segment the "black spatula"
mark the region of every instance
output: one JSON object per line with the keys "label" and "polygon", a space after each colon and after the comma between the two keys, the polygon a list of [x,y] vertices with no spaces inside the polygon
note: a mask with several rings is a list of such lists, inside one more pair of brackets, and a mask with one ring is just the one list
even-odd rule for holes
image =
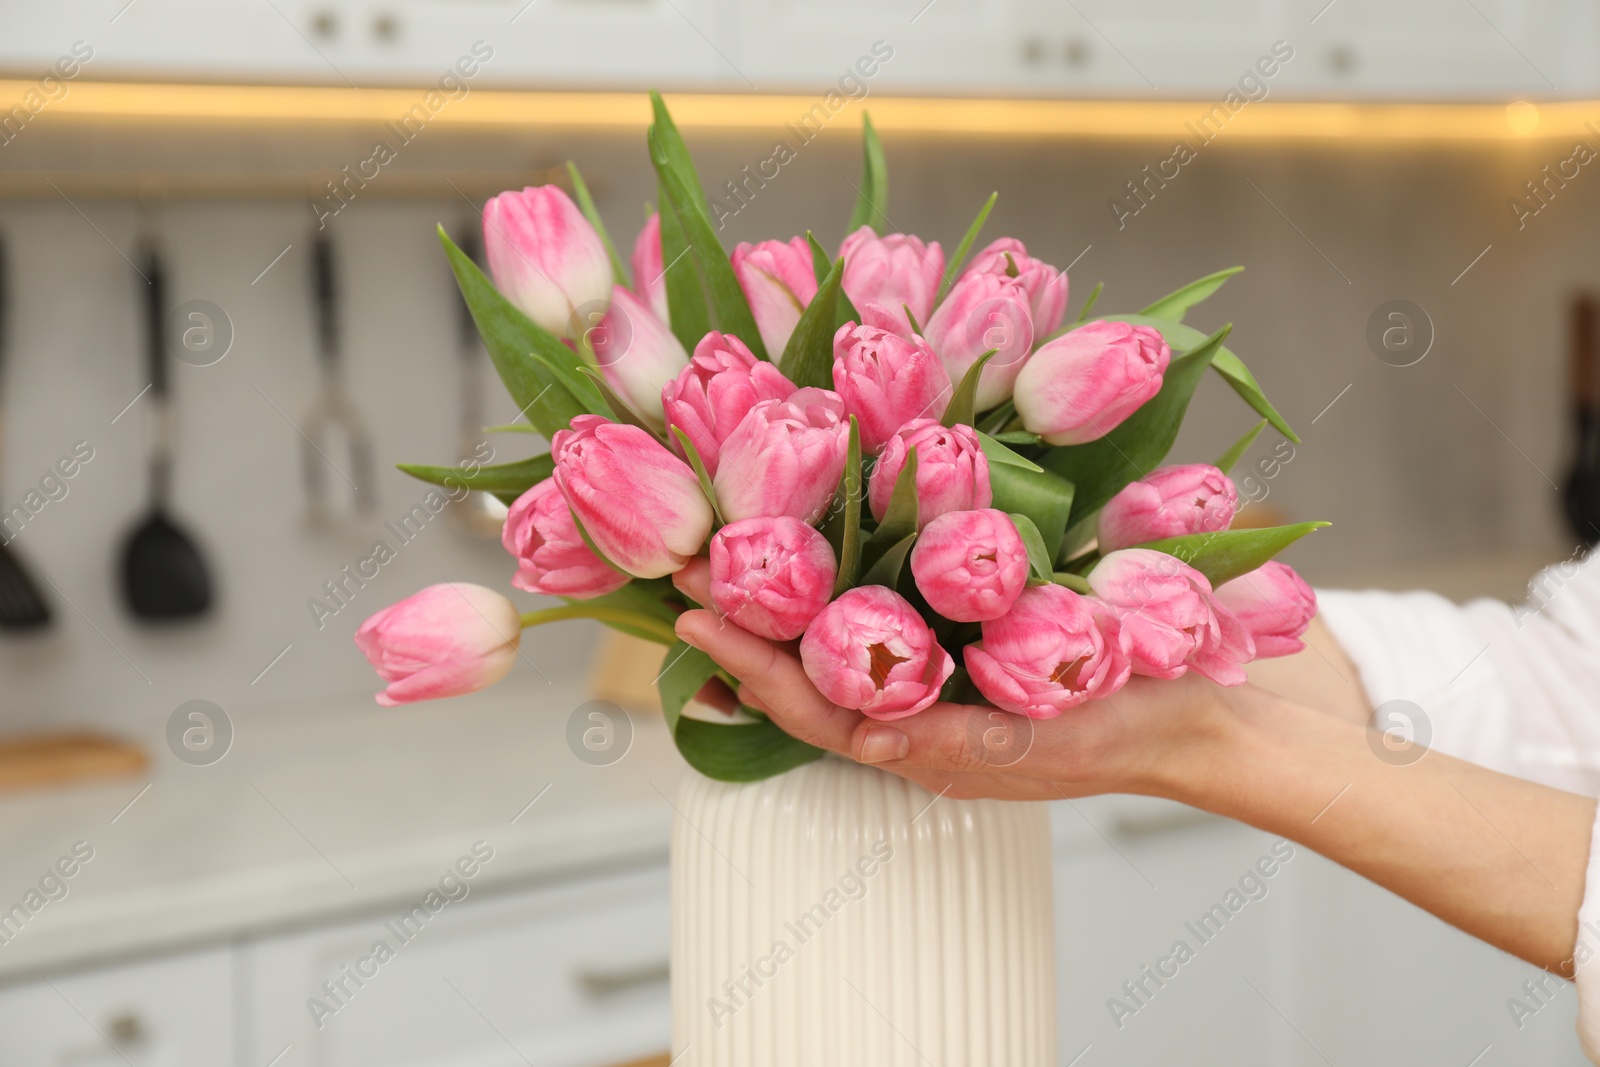
{"label": "black spatula", "polygon": [[151,381],[150,422],[154,434],[149,460],[150,504],[147,516],[129,536],[123,550],[121,568],[123,591],[128,609],[139,618],[153,620],[176,620],[199,615],[209,608],[213,594],[203,556],[192,538],[169,517],[167,509],[172,464],[171,430],[164,330],[164,277],[161,262],[153,248],[146,247],[144,273],[148,281],[145,302],[147,367]]}
{"label": "black spatula", "polygon": [[[35,583],[7,542],[21,530],[14,531],[0,524],[0,630],[28,630],[41,628],[49,622],[50,612]],[[4,358],[7,340],[9,297],[4,245],[0,242],[0,393],[3,393]],[[0,444],[3,444],[3,430],[0,430]],[[0,521],[8,516],[0,515]]]}

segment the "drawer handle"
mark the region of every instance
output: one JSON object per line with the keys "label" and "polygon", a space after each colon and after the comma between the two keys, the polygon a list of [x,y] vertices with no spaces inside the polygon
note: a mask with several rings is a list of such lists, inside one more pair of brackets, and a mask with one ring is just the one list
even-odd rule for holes
{"label": "drawer handle", "polygon": [[632,989],[666,982],[669,975],[669,963],[665,959],[632,967],[616,968],[601,968],[581,967],[574,972],[574,980],[587,996],[597,998],[613,995]]}

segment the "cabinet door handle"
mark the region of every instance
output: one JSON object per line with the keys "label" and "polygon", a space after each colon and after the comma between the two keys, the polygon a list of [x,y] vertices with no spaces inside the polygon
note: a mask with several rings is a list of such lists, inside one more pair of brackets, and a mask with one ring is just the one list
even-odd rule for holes
{"label": "cabinet door handle", "polygon": [[669,975],[669,962],[664,959],[629,967],[580,967],[574,972],[573,979],[586,995],[595,998],[610,996],[631,989],[665,982]]}

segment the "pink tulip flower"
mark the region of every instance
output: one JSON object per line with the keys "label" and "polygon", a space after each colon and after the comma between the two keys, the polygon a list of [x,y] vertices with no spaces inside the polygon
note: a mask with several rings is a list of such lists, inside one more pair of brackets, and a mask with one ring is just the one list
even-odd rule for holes
{"label": "pink tulip flower", "polygon": [[941,687],[954,671],[954,662],[913,606],[900,595],[883,586],[861,586],[849,590],[823,608],[806,631],[800,645],[801,659],[808,678],[830,702],[879,720],[894,720],[922,711],[938,699]]}
{"label": "pink tulip flower", "polygon": [[857,307],[861,325],[873,327],[910,342],[923,343],[920,336],[911,327],[900,309],[891,310],[879,304],[868,302]]}
{"label": "pink tulip flower", "polygon": [[1258,569],[1225,583],[1216,589],[1215,602],[1236,615],[1253,636],[1257,656],[1263,658],[1290,655],[1305,649],[1303,636],[1317,612],[1316,595],[1309,585],[1288,565],[1270,560]]}
{"label": "pink tulip flower", "polygon": [[980,356],[991,349],[996,351],[981,374],[976,395],[976,410],[987,410],[1010,398],[1020,372],[1028,361],[1035,335],[1028,290],[1016,279],[997,274],[965,273],[925,325],[925,339],[940,357],[953,382],[959,383]]}
{"label": "pink tulip flower", "polygon": [[948,404],[953,390],[950,379],[935,353],[920,341],[907,340],[876,327],[849,323],[837,330],[834,340],[833,384],[844,402],[846,412],[857,416],[863,451],[876,456],[896,430],[915,418],[940,418]]}
{"label": "pink tulip flower", "polygon": [[723,443],[714,488],[724,519],[730,523],[740,519],[788,515],[809,523],[821,517],[835,494],[848,452],[848,423],[841,398],[830,390],[808,388],[798,390],[786,400],[765,400],[754,405]]}
{"label": "pink tulip flower", "polygon": [[737,337],[713,331],[698,343],[689,364],[662,390],[661,401],[669,431],[668,440],[674,451],[683,452],[670,427],[680,428],[693,444],[710,474],[716,475],[722,445],[750,409],[763,400],[787,400],[797,389],[772,362],[757,359]]}
{"label": "pink tulip flower", "polygon": [[984,622],[1005,616],[1024,589],[1029,575],[1029,563],[1025,546],[1012,520],[1002,511],[987,509],[947,512],[931,520],[917,538],[909,559],[916,586],[936,613],[955,622]]}
{"label": "pink tulip flower", "polygon": [[845,261],[842,288],[857,309],[867,303],[877,303],[902,318],[904,306],[909,308],[919,324],[926,324],[931,313],[945,266],[944,252],[938,242],[925,242],[913,235],[896,234],[880,237],[870,227],[864,226],[845,237],[840,252]]}
{"label": "pink tulip flower", "polygon": [[724,526],[713,536],[709,549],[711,602],[718,612],[745,630],[770,640],[787,641],[800,637],[830,599],[838,568],[833,551],[825,537],[813,527],[791,516],[749,518]]}
{"label": "pink tulip flower", "polygon": [[375,698],[380,705],[389,706],[467,694],[495,684],[509,672],[515,660],[522,630],[520,614],[510,600],[499,593],[476,584],[446,583],[431,586],[370,616],[353,635],[356,643],[388,687]]}
{"label": "pink tulip flower", "polygon": [[660,215],[652,212],[638,235],[631,256],[634,292],[646,303],[661,322],[670,323],[660,230]]}
{"label": "pink tulip flower", "polygon": [[662,403],[663,390],[688,366],[689,358],[678,339],[638,296],[623,287],[614,287],[610,305],[599,325],[588,332],[588,339],[603,376],[613,392],[649,425],[658,429],[665,425]]}
{"label": "pink tulip flower", "polygon": [[1128,484],[1105,505],[1098,518],[1098,548],[1104,553],[1165,538],[1225,530],[1230,526],[1238,507],[1238,493],[1231,479],[1219,469],[1206,463],[1159,468],[1144,479]]}
{"label": "pink tulip flower", "polygon": [[1016,381],[1014,399],[1025,428],[1055,445],[1080,444],[1103,437],[1159,392],[1172,353],[1158,331],[1148,327],[1097,319],[1041,346],[1024,366]]}
{"label": "pink tulip flower", "polygon": [[692,468],[644,430],[589,414],[573,418],[570,429],[558,431],[552,441],[555,479],[572,512],[598,550],[625,572],[644,579],[675,573],[702,548],[710,531],[714,515]]}
{"label": "pink tulip flower", "polygon": [[1130,677],[1130,663],[1119,632],[1117,617],[1101,604],[1052,583],[1025,589],[1008,614],[982,624],[982,641],[966,646],[964,660],[974,685],[997,707],[1036,719],[1050,719],[1089,700],[1110,696],[1122,687]]}
{"label": "pink tulip flower", "polygon": [[756,244],[740,243],[730,256],[733,269],[752,311],[763,345],[774,362],[780,357],[802,313],[816,293],[817,286],[809,243],[798,235],[788,241],[768,240]]}
{"label": "pink tulip flower", "polygon": [[612,290],[613,276],[609,259],[599,236],[567,194],[553,185],[502,193],[486,202],[483,219],[486,258],[497,289],[539,326],[559,336],[571,338],[600,319]]}
{"label": "pink tulip flower", "polygon": [[882,521],[909,450],[916,449],[918,460],[915,482],[918,500],[918,530],[945,512],[985,509],[993,502],[988,463],[975,432],[968,426],[943,427],[937,419],[926,418],[909,421],[892,436],[875,464],[868,486],[868,503],[875,518]]}
{"label": "pink tulip flower", "polygon": [[1014,277],[1029,293],[1033,327],[1038,336],[1047,335],[1059,327],[1064,317],[1068,300],[1069,285],[1066,273],[1045,262],[1029,256],[1022,241],[1012,238],[998,238],[976,255],[967,272]]}
{"label": "pink tulip flower", "polygon": [[1216,602],[1206,576],[1171,556],[1157,551],[1137,548],[1113,552],[1104,557],[1087,576],[1093,593],[1117,613],[1134,673],[1159,678],[1177,678],[1190,667],[1219,684],[1236,685],[1246,681],[1242,666],[1256,655],[1251,633],[1233,613]]}
{"label": "pink tulip flower", "polygon": [[513,587],[542,595],[586,599],[610,593],[630,580],[593,553],[579,534],[566,501],[553,477],[545,479],[523,493],[509,509],[502,533],[503,547],[518,560],[518,570],[511,580]]}

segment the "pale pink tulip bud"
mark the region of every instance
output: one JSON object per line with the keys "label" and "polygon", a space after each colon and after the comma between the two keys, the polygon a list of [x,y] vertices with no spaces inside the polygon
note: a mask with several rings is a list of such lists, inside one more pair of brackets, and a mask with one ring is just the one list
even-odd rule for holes
{"label": "pale pink tulip bud", "polygon": [[848,424],[840,396],[829,390],[807,388],[796,391],[787,400],[764,400],[753,406],[723,444],[714,486],[724,520],[731,522],[748,518],[788,515],[809,523],[821,517],[835,494],[848,453]]}
{"label": "pale pink tulip bud", "polygon": [[918,464],[915,482],[918,500],[918,530],[924,527],[933,519],[950,511],[969,511],[987,508],[993,502],[988,463],[975,432],[968,426],[943,427],[937,419],[922,418],[909,422],[892,436],[875,465],[868,486],[868,502],[874,517],[881,521],[887,509],[895,485],[910,449],[917,450]]}
{"label": "pale pink tulip bud", "polygon": [[745,630],[770,640],[787,641],[800,637],[830,599],[837,572],[833,550],[825,537],[813,527],[791,516],[743,519],[723,527],[710,540],[710,596],[717,611]]}
{"label": "pale pink tulip bud", "polygon": [[1106,504],[1098,517],[1098,548],[1104,553],[1165,538],[1225,530],[1230,526],[1238,507],[1238,495],[1232,480],[1221,470],[1206,463],[1159,468],[1145,478],[1127,485]]}
{"label": "pale pink tulip bud", "polygon": [[953,391],[949,377],[935,353],[920,341],[911,341],[872,326],[849,323],[837,330],[834,340],[833,384],[844,401],[846,412],[857,417],[863,451],[871,455],[878,454],[896,430],[913,419],[942,416]]}
{"label": "pale pink tulip bud", "polygon": [[1025,589],[1008,614],[982,624],[982,641],[965,647],[964,660],[974,685],[997,707],[1036,719],[1051,719],[1086,701],[1110,696],[1122,687],[1130,676],[1130,664],[1120,636],[1117,617],[1101,604],[1052,583]]}
{"label": "pale pink tulip bud", "polygon": [[1219,684],[1236,685],[1246,681],[1242,665],[1255,657],[1252,635],[1233,613],[1215,602],[1209,581],[1202,574],[1166,553],[1138,548],[1115,551],[1104,557],[1087,576],[1092,592],[1117,614],[1134,673],[1159,678],[1178,678],[1189,666]]}
{"label": "pale pink tulip bud", "polygon": [[782,353],[802,313],[816,293],[817,287],[810,247],[805,238],[796,236],[788,241],[768,240],[756,244],[740,243],[731,254],[732,267],[752,311],[762,342],[771,358],[776,361]]}
{"label": "pale pink tulip bud", "polygon": [[1043,345],[1024,366],[1016,382],[1014,399],[1025,428],[1055,445],[1080,444],[1103,437],[1159,392],[1172,352],[1158,331],[1148,327],[1097,319]]}
{"label": "pale pink tulip bud", "polygon": [[916,539],[909,561],[918,588],[932,609],[940,615],[955,622],[983,622],[1004,616],[1025,588],[1030,573],[1025,545],[1009,515],[994,509],[947,512],[931,520]]}
{"label": "pale pink tulip bud", "polygon": [[497,289],[539,326],[560,336],[572,338],[599,318],[610,296],[614,279],[611,266],[601,238],[566,193],[552,185],[505,192],[489,200],[483,211],[485,254]]}
{"label": "pale pink tulip bud", "polygon": [[544,479],[521,495],[509,510],[502,532],[502,544],[518,561],[518,570],[510,582],[515,588],[544,595],[584,600],[611,592],[627,583],[628,577],[607,564],[586,545],[576,527],[568,505],[553,477]]}
{"label": "pale pink tulip bud", "polygon": [[968,269],[968,273],[983,273],[1013,277],[1029,292],[1033,327],[1037,336],[1045,336],[1059,327],[1064,317],[1068,300],[1069,285],[1066,273],[1047,263],[1029,256],[1022,242],[1013,238],[998,238],[978,253]]}
{"label": "pale pink tulip bud", "polygon": [[634,292],[646,302],[658,319],[670,325],[670,319],[660,232],[660,215],[652,212],[638,235],[631,256]]}
{"label": "pale pink tulip bud", "polygon": [[925,325],[924,337],[939,355],[953,382],[960,382],[970,367],[987,351],[996,350],[980,375],[976,398],[976,409],[982,412],[1010,398],[1019,374],[1027,363],[1035,335],[1028,292],[1017,279],[1001,275],[968,273],[963,275]]}
{"label": "pale pink tulip bud", "polygon": [[857,307],[862,325],[876,328],[907,341],[921,342],[921,338],[911,327],[900,309],[891,310],[878,304],[868,302]]}
{"label": "pale pink tulip bud", "polygon": [[674,451],[683,452],[680,444],[669,428],[680,428],[693,444],[711,476],[716,474],[722,445],[750,409],[763,400],[787,400],[797,389],[772,362],[757,359],[737,337],[713,331],[700,340],[688,365],[662,391],[661,400],[669,432],[668,439]]}
{"label": "pale pink tulip bud", "polygon": [[510,670],[516,658],[522,629],[520,614],[508,598],[480,585],[461,583],[435,584],[370,616],[353,635],[358,646],[388,687],[376,697],[377,703],[387,706],[472,693],[500,681]]}
{"label": "pale pink tulip bud", "polygon": [[831,702],[879,720],[892,720],[915,714],[937,701],[941,687],[954,671],[954,663],[915,608],[899,594],[883,586],[860,586],[847,591],[817,614],[801,640],[800,651],[804,671],[819,691]]}
{"label": "pale pink tulip bud", "polygon": [[1236,615],[1253,636],[1257,656],[1263,658],[1291,655],[1305,648],[1303,636],[1317,612],[1316,595],[1309,585],[1288,565],[1271,560],[1258,569],[1223,584],[1215,590],[1215,602]]}
{"label": "pale pink tulip bud", "polygon": [[918,323],[926,324],[931,313],[945,266],[944,252],[938,242],[925,242],[913,235],[896,234],[880,237],[869,227],[863,226],[843,239],[840,254],[846,261],[841,286],[853,305],[859,309],[866,303],[876,303],[903,318],[902,306],[909,307]]}
{"label": "pale pink tulip bud", "polygon": [[552,441],[556,482],[576,518],[600,552],[614,564],[635,577],[654,578],[676,572],[702,548],[710,531],[714,515],[692,468],[643,429],[613,422],[596,415],[580,415],[572,420],[571,428],[558,431]]}
{"label": "pale pink tulip bud", "polygon": [[587,336],[595,358],[608,385],[644,422],[657,429],[665,425],[662,403],[663,391],[689,363],[689,357],[676,337],[639,297],[627,289],[615,286],[609,307],[598,325],[588,330]]}

